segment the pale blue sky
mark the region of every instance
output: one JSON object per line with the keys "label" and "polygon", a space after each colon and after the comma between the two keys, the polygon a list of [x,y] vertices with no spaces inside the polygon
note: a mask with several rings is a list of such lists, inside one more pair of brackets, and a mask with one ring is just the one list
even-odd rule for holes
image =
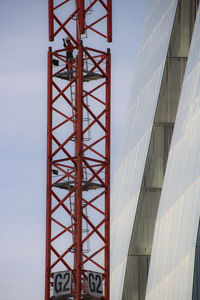
{"label": "pale blue sky", "polygon": [[[48,39],[48,15],[47,0],[8,0],[2,2],[0,6],[0,36],[1,40],[0,61],[0,88],[1,92],[0,127],[1,153],[0,158],[1,171],[0,190],[0,279],[0,300],[42,300],[44,292],[45,228],[45,204],[46,148],[46,55],[49,44]],[[110,46],[112,53],[112,173],[116,163],[116,159],[127,105],[130,98],[132,81],[138,48],[140,43],[146,9],[148,0],[113,0],[113,42]]]}

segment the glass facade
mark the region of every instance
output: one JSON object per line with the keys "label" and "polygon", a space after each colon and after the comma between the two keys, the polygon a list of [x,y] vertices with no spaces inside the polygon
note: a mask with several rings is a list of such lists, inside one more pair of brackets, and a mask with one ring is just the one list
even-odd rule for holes
{"label": "glass facade", "polygon": [[[121,144],[118,165],[114,178],[112,189],[111,206],[111,300],[122,299],[122,297],[127,260],[135,216],[139,198],[147,155],[150,144],[150,139],[152,131],[164,70],[177,4],[177,0],[155,0],[150,2],[146,20],[144,35],[139,53],[134,80],[134,89],[128,109],[126,126]],[[133,264],[149,265],[148,257],[142,261],[139,257],[137,261],[132,261]],[[158,128],[157,131],[162,131],[164,128]],[[161,196],[157,192],[155,197]],[[145,199],[148,200],[148,192]],[[155,209],[154,218],[156,213]]]}
{"label": "glass facade", "polygon": [[194,272],[193,287],[193,291],[192,300],[199,300],[200,298],[200,286],[199,282],[200,274],[200,223],[199,221],[198,233],[197,237],[196,250],[195,259]]}
{"label": "glass facade", "polygon": [[[195,26],[183,83],[169,155],[161,196],[156,223],[151,257],[146,296],[145,300],[166,300],[170,299],[177,300],[186,300],[194,298],[198,291],[194,292],[196,286],[193,287],[194,268],[196,245],[200,211],[200,140],[199,129],[200,131],[200,29],[200,11],[198,11]],[[196,262],[198,259],[198,253],[196,253]]]}
{"label": "glass facade", "polygon": [[122,300],[144,300],[145,296],[150,257],[155,223],[166,166],[176,114],[178,104],[187,60],[196,12],[194,1],[181,0],[177,4],[176,12],[175,16],[163,74],[158,101],[146,160],[140,192],[137,207],[128,254],[126,270],[123,291]]}
{"label": "glass facade", "polygon": [[[197,300],[200,290],[197,286],[200,269],[196,267],[194,273],[194,260],[199,263],[199,242],[196,243],[199,220],[200,205],[198,200],[199,196],[200,170],[198,163],[198,157],[200,137],[198,137],[199,109],[200,104],[199,93],[200,86],[199,65],[200,55],[199,12],[197,16],[191,47],[190,44],[199,0],[150,0],[142,43],[139,52],[134,81],[134,89],[129,104],[126,121],[126,125],[121,143],[118,167],[115,173],[112,189],[111,210],[111,300],[161,300],[169,299],[178,300]],[[151,243],[154,235],[153,250]],[[148,285],[146,290],[147,275]],[[184,74],[185,78],[182,86]],[[178,113],[176,117],[177,105]],[[186,62],[187,66],[185,75]]]}

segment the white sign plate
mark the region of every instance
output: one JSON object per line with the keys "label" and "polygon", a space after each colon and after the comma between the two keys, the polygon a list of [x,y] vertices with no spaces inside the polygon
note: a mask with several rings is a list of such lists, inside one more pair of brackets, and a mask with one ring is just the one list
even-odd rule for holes
{"label": "white sign plate", "polygon": [[93,271],[89,271],[87,272],[88,280],[88,291],[89,295],[95,296],[98,297],[102,297],[103,295],[102,275],[101,273],[91,272]]}
{"label": "white sign plate", "polygon": [[53,292],[53,296],[58,296],[67,295],[71,293],[72,276],[72,272],[68,270],[67,271],[55,272],[54,275],[54,281]]}

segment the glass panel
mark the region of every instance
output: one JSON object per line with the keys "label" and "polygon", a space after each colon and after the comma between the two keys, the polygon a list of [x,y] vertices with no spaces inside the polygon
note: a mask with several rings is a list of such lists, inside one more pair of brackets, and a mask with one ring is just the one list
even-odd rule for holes
{"label": "glass panel", "polygon": [[200,274],[200,223],[199,223],[197,239],[196,249],[195,258],[194,276],[193,285],[193,291],[192,300],[199,300],[200,298],[200,286],[199,282]]}

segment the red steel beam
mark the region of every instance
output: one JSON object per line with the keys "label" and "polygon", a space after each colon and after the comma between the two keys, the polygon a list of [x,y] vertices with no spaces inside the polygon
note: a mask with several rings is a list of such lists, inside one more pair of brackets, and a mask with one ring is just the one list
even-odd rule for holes
{"label": "red steel beam", "polygon": [[108,13],[107,22],[107,40],[108,42],[112,42],[112,0],[107,0]]}
{"label": "red steel beam", "polygon": [[53,41],[54,39],[53,34],[54,30],[54,26],[53,11],[53,0],[49,0],[48,4],[49,6],[48,5],[49,17],[49,41]]}
{"label": "red steel beam", "polygon": [[80,43],[78,47],[78,78],[77,95],[76,99],[77,117],[77,131],[76,150],[77,164],[76,185],[77,187],[75,199],[76,199],[75,205],[76,223],[75,230],[76,238],[75,236],[76,242],[76,246],[75,267],[74,265],[75,273],[75,295],[76,299],[81,299],[82,283],[81,284],[82,270],[81,264],[82,262],[82,192],[83,170],[82,156],[83,144],[83,137],[82,132],[83,126],[82,122],[83,118],[83,54],[82,43]]}
{"label": "red steel beam", "polygon": [[105,146],[105,154],[107,162],[105,170],[105,180],[106,186],[105,193],[106,191],[105,198],[105,216],[106,220],[105,229],[105,238],[107,242],[106,244],[105,255],[105,266],[106,270],[105,285],[105,299],[109,299],[110,290],[109,286],[110,274],[110,132],[111,126],[110,128],[111,108],[111,101],[110,103],[111,95],[111,72],[110,68],[111,64],[111,58],[110,49],[107,50],[107,51],[106,70],[107,77],[106,86],[106,122],[107,134]]}
{"label": "red steel beam", "polygon": [[48,57],[48,78],[47,99],[47,173],[46,177],[47,182],[46,197],[46,256],[45,277],[45,300],[49,300],[50,298],[50,274],[51,254],[51,212],[50,214],[52,202],[51,201],[51,185],[52,179],[51,164],[51,160],[52,138],[52,108],[51,104],[52,98],[52,55],[51,48],[49,48]]}

